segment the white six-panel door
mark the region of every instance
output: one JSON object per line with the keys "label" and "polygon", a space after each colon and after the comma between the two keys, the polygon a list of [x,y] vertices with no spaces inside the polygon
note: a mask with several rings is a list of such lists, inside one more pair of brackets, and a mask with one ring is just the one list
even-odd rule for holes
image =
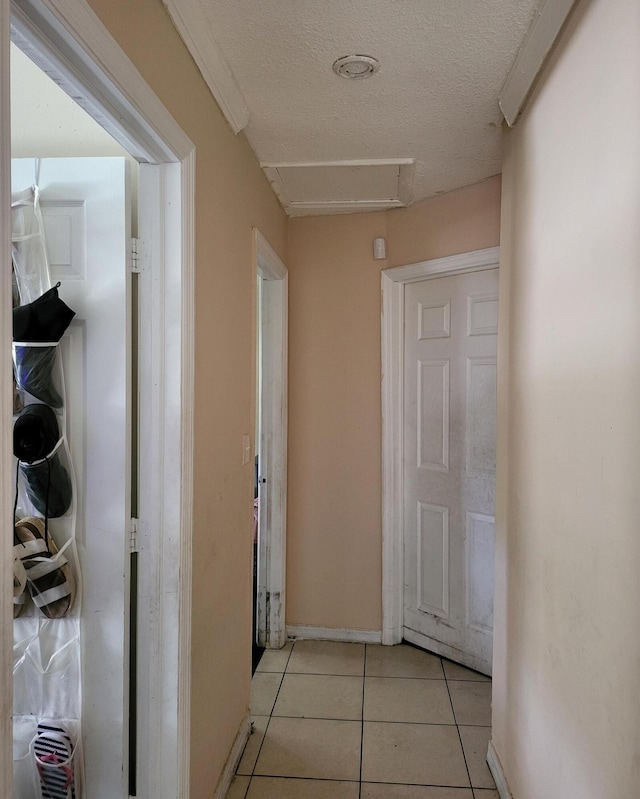
{"label": "white six-panel door", "polygon": [[77,542],[83,581],[81,627],[82,653],[82,728],[87,794],[92,799],[114,799],[127,795],[126,778],[128,707],[128,679],[127,652],[131,435],[130,408],[131,311],[129,262],[131,218],[126,159],[122,158],[17,159],[12,162],[12,187],[15,192],[31,185],[37,178],[53,283],[61,281],[60,296],[77,313],[61,343],[67,392],[66,413],[67,432],[77,483]]}
{"label": "white six-panel door", "polygon": [[404,371],[404,587],[403,636],[410,641],[486,673],[491,674],[492,646],[496,405],[496,369],[498,273],[496,269],[410,283],[405,286]]}

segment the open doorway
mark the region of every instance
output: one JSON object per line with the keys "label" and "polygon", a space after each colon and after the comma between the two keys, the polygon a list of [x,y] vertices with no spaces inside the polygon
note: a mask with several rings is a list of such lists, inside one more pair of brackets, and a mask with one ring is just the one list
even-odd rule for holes
{"label": "open doorway", "polygon": [[262,356],[263,334],[262,320],[263,308],[263,285],[264,279],[258,270],[256,286],[256,382],[254,446],[254,489],[253,522],[252,533],[253,537],[252,586],[252,677],[255,672],[265,650],[264,635],[258,636],[258,569],[260,532],[260,483],[263,478],[260,474],[262,430],[262,396],[263,392],[262,375],[263,371]]}
{"label": "open doorway", "polygon": [[[14,162],[14,188],[25,182],[47,209],[42,227],[57,253],[51,258],[69,285],[65,290],[69,307],[77,306],[76,328],[59,347],[64,352],[62,373],[71,377],[63,406],[54,398],[48,405],[59,410],[59,425],[80,477],[73,493],[77,519],[82,517],[84,587],[75,568],[74,591],[85,600],[77,618],[82,644],[39,650],[47,681],[58,686],[57,692],[40,691],[38,710],[25,712],[38,726],[55,717],[60,723],[47,730],[46,745],[73,751],[87,764],[84,779],[79,768],[76,798],[148,795],[170,798],[188,790],[188,709],[191,497],[193,350],[193,147],[87,6],[49,11],[37,0],[12,4],[11,37],[50,77],[91,112],[85,143],[105,125],[131,156],[80,159],[52,158],[43,141],[25,157]],[[100,235],[112,239],[112,210],[124,222],[117,234],[121,290],[115,290]],[[139,164],[138,255],[133,257],[129,172]],[[30,762],[34,783],[24,795],[35,796],[43,773],[52,778],[62,752],[40,749],[46,768]],[[117,201],[106,198],[92,169],[97,166],[116,176],[123,190]],[[107,357],[95,335],[99,319],[120,349],[115,359]],[[12,793],[7,747],[3,748],[2,783],[7,795],[20,797],[23,784],[20,774]],[[139,656],[129,658],[131,617],[141,620]],[[129,610],[130,579],[138,552],[139,603]],[[139,386],[132,386],[132,330],[136,327],[139,355]],[[69,683],[79,698],[72,712],[59,707]],[[61,660],[72,661],[67,680],[46,671]],[[11,435],[3,437],[3,465],[11,463]],[[2,83],[2,119],[9,119],[9,93]],[[3,657],[8,656],[10,629],[3,618]],[[26,748],[32,761],[38,752],[33,743],[41,733],[37,727]],[[12,695],[10,673],[3,671],[2,695]],[[9,250],[12,232],[2,225],[2,245]],[[10,173],[8,148],[3,150],[2,176]],[[2,49],[9,48],[9,26],[2,25]],[[128,761],[134,734],[139,733],[136,757]],[[96,278],[84,294],[80,286],[90,273]],[[2,336],[2,353],[11,359],[11,346]],[[137,296],[138,320],[130,314],[134,292]],[[73,620],[45,617],[44,626]],[[70,191],[82,184],[88,188],[88,197]],[[3,370],[1,380],[3,395],[11,396]],[[96,219],[96,241],[86,233]],[[10,299],[3,288],[2,305],[9,308]],[[2,546],[2,564],[8,564],[8,550]],[[43,521],[54,515],[45,503]],[[129,695],[138,677],[139,695]],[[73,771],[67,757],[65,779]],[[140,458],[131,442],[140,441]],[[2,494],[2,513],[10,512]],[[34,698],[23,690],[24,703]],[[97,256],[97,268],[86,266]],[[14,427],[5,417],[5,430]]]}
{"label": "open doorway", "polygon": [[254,526],[254,604],[253,657],[255,662],[264,648],[281,648],[286,641],[285,616],[286,508],[287,476],[287,315],[288,281],[286,267],[258,230],[254,230],[256,293],[256,422]]}
{"label": "open doorway", "polygon": [[[16,488],[16,536],[25,537],[25,518],[45,519],[43,525],[50,538],[39,558],[67,560],[65,565],[36,580],[26,546],[39,540],[22,542],[27,585],[19,599],[25,600],[14,622],[14,644],[19,654],[14,664],[14,797],[29,796],[34,764],[39,766],[38,747],[66,762],[69,747],[73,752],[68,770],[77,795],[104,797],[123,794],[136,794],[136,552],[130,552],[130,518],[137,518],[136,374],[137,275],[131,270],[131,241],[137,230],[133,185],[137,186],[137,162],[14,44],[11,61],[12,135],[12,216],[14,220],[14,275],[21,307],[41,300],[39,294],[57,285],[58,298],[75,314],[57,347],[61,404],[21,377],[16,388],[15,430],[23,429],[36,412],[49,411],[67,461],[63,467],[72,482],[68,508],[34,507],[24,494],[29,492],[33,467],[21,460],[18,474],[26,478]],[[28,601],[34,587],[56,585],[67,570],[70,604],[58,618],[58,609]],[[24,198],[33,194],[35,229],[21,230]],[[28,252],[29,264],[20,263],[20,251],[37,241],[44,257],[38,265]],[[43,791],[56,781],[56,768],[40,766],[38,772]],[[51,471],[48,494],[58,490],[62,472]],[[39,289],[33,293],[25,283],[36,276]],[[54,698],[55,685],[66,685]],[[20,374],[15,344],[16,375]]]}

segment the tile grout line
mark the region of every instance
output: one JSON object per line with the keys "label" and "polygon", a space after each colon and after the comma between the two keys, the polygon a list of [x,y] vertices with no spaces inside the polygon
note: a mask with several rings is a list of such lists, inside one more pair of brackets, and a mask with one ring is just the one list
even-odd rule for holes
{"label": "tile grout line", "polygon": [[[351,673],[316,672],[299,672],[291,671],[286,674],[292,676],[317,677],[337,677],[358,678],[363,675]],[[264,673],[270,673],[268,672],[261,672]]]}
{"label": "tile grout line", "polygon": [[470,790],[471,790],[472,798],[475,799],[475,791],[473,786],[466,754],[462,740],[460,729],[458,722],[449,687],[449,681],[446,675],[446,671],[441,659],[444,675],[445,673],[445,681],[453,715],[458,736],[468,777]]}
{"label": "tile grout line", "polygon": [[288,658],[283,670],[277,692],[269,715],[269,719],[267,723],[262,741],[260,744],[257,755],[249,776],[249,781],[245,795],[245,799],[249,791],[255,772],[256,767],[266,738],[276,704],[287,670],[287,668],[295,645],[295,641],[291,647]]}
{"label": "tile grout line", "polygon": [[364,738],[364,709],[365,697],[366,675],[367,643],[364,647],[363,676],[362,695],[361,720],[361,737],[360,760],[358,791],[358,799],[361,799],[362,793],[362,782],[363,760]]}
{"label": "tile grout line", "polygon": [[[442,682],[450,678],[440,677],[423,677],[401,676],[385,674],[369,674],[368,677],[379,679],[397,679],[418,681],[425,682]],[[353,673],[317,672],[288,671],[287,674],[301,676],[328,676],[351,677],[358,677]],[[476,684],[489,684],[491,681],[483,680],[474,680],[466,679],[464,680],[451,678],[449,681],[455,684],[464,682]],[[260,672],[256,671],[256,673],[281,673],[278,671],[271,672],[265,671]],[[369,643],[364,646],[371,646]],[[487,725],[478,725],[482,727]]]}
{"label": "tile grout line", "polygon": [[[336,782],[343,782],[356,785],[359,781],[356,779],[337,779],[333,777],[278,775],[267,775],[257,774],[255,778],[285,780],[314,783],[319,782],[329,783]],[[368,784],[385,786],[394,785],[413,788],[439,788],[461,790],[470,790],[469,786],[465,785],[454,785],[435,783],[412,783],[374,781],[368,781]],[[248,775],[237,775],[243,776],[248,778]],[[487,791],[493,789],[483,789]]]}
{"label": "tile grout line", "polygon": [[[398,724],[416,726],[445,727],[453,727],[457,726],[455,722],[451,723],[422,721],[409,721],[369,718],[365,721],[372,723],[395,725]],[[280,719],[300,719],[318,721],[330,721],[351,723],[360,721],[365,719],[351,718],[338,718],[330,716],[312,716],[290,715],[274,715],[273,718]],[[486,729],[488,725],[462,725],[465,726],[474,726],[479,728]]]}

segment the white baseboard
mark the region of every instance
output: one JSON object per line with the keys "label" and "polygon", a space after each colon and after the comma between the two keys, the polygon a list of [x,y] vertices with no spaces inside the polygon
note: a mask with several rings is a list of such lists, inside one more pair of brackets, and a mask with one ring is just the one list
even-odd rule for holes
{"label": "white baseboard", "polygon": [[455,648],[422,634],[403,626],[403,639],[428,651],[444,657],[481,673],[487,676],[491,676],[492,672],[492,663],[491,659],[485,660]]}
{"label": "white baseboard", "polygon": [[501,763],[492,741],[490,739],[488,747],[487,763],[494,779],[500,799],[513,799],[513,797],[504,774]]}
{"label": "white baseboard", "polygon": [[353,642],[375,644],[380,644],[382,639],[382,634],[380,630],[358,630],[342,628],[327,628],[311,626],[297,625],[287,625],[286,629],[287,637],[291,639],[301,639],[326,640],[344,642]]}
{"label": "white baseboard", "polygon": [[250,716],[247,715],[242,722],[226,763],[214,795],[214,799],[225,799],[233,779],[251,731],[251,723]]}

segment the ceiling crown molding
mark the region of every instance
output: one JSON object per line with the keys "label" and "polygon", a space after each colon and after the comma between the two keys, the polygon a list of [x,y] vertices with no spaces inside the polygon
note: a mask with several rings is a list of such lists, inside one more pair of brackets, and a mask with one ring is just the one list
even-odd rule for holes
{"label": "ceiling crown molding", "polygon": [[236,134],[245,128],[249,120],[249,110],[241,90],[218,44],[211,33],[209,24],[197,0],[163,0],[173,22],[193,58],[210,90],[231,127]]}
{"label": "ceiling crown molding", "polygon": [[549,55],[577,0],[547,0],[533,20],[513,65],[501,90],[498,101],[504,118],[510,127],[514,125],[522,111],[537,79]]}

